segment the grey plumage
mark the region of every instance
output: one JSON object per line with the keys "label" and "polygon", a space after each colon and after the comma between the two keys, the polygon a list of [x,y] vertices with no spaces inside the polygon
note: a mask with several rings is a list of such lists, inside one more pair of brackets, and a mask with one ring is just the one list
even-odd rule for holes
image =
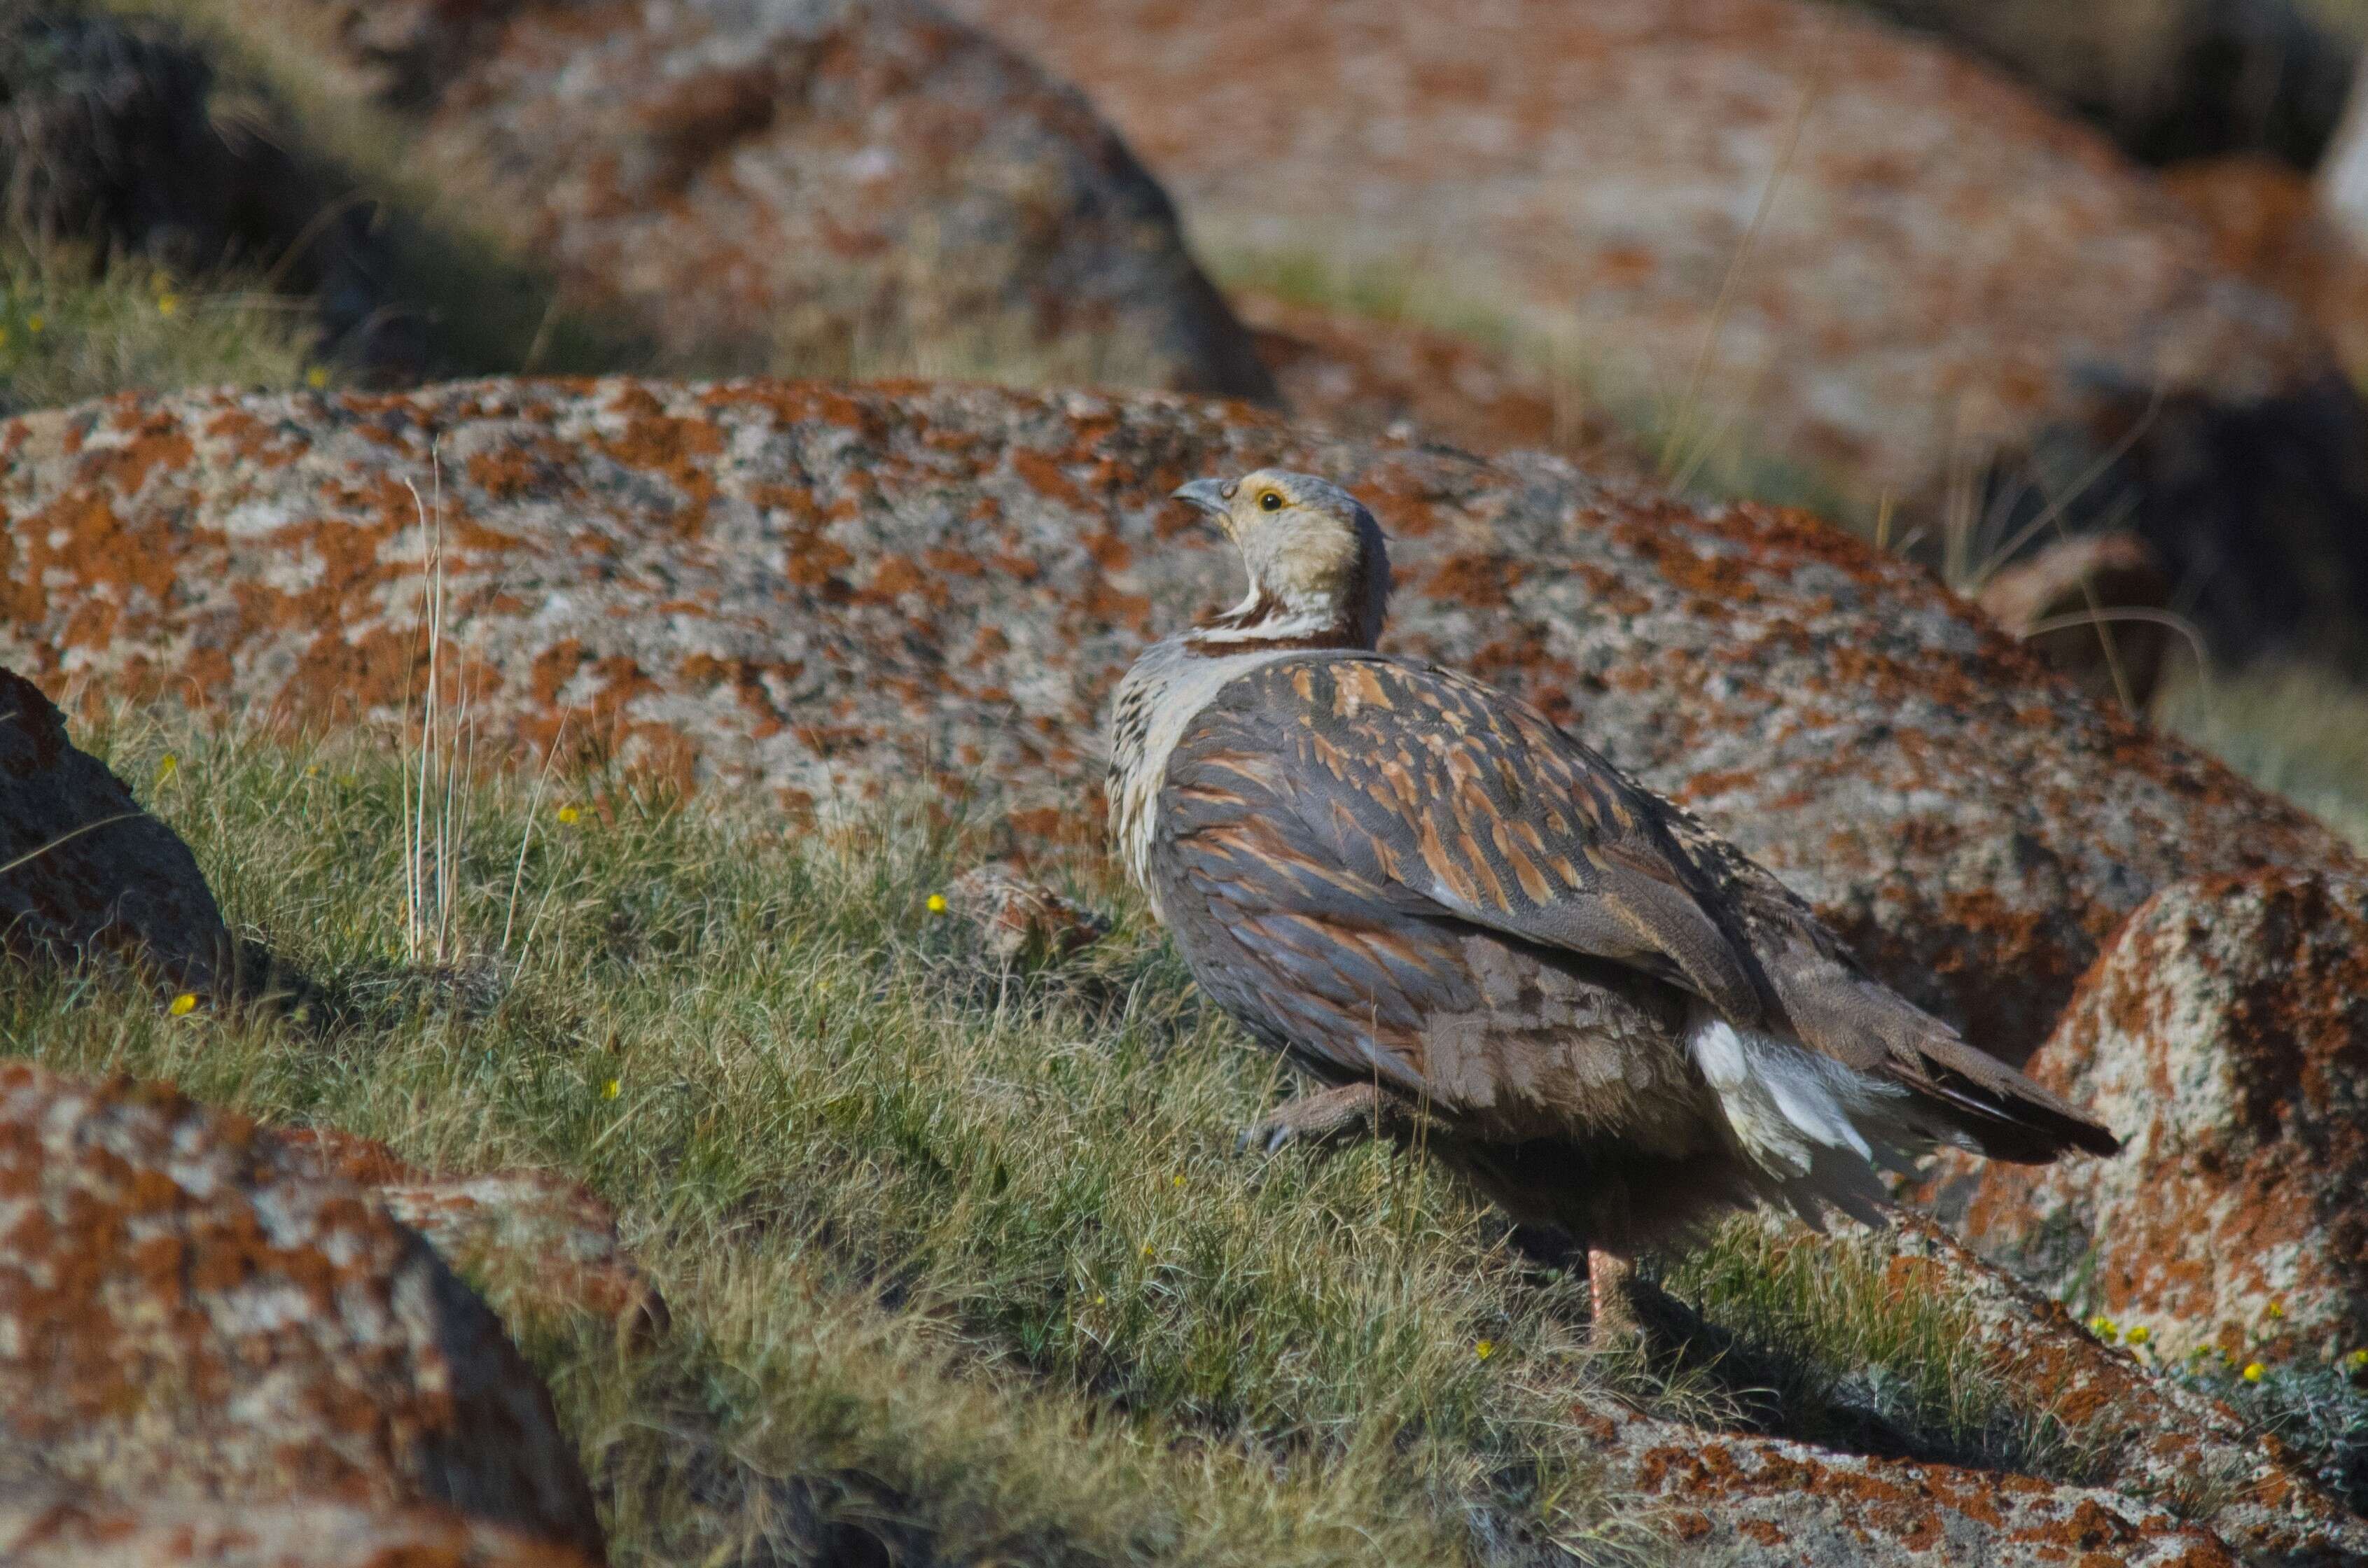
{"label": "grey plumage", "polygon": [[1262,472],[1226,487],[1187,487],[1242,545],[1252,592],[1232,614],[1148,652],[1121,687],[1113,725],[1112,821],[1127,859],[1202,987],[1255,1036],[1336,1092],[1323,1105],[1429,1119],[1430,1145],[1520,1219],[1554,1223],[1616,1255],[1683,1235],[1725,1207],[1777,1199],[1814,1220],[1825,1206],[1875,1219],[1874,1171],[1944,1141],[2018,1162],[2117,1147],[2106,1131],[1864,974],[1806,906],[1740,852],[1522,704],[1464,676],[1372,652],[1388,574],[1378,528],[1346,493],[1304,476]]}

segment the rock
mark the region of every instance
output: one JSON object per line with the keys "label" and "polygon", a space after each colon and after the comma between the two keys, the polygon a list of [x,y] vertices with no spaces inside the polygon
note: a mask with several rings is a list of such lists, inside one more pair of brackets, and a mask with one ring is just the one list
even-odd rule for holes
{"label": "rock", "polygon": [[418,692],[415,628],[426,539],[405,479],[427,494],[431,449],[442,471],[450,652],[471,669],[472,711],[488,734],[539,751],[561,737],[685,785],[755,786],[794,812],[929,790],[1028,842],[1100,841],[1099,732],[1107,692],[1145,641],[1240,593],[1232,552],[1166,497],[1184,479],[1279,462],[1338,476],[1371,501],[1392,536],[1401,586],[1388,646],[1448,660],[1519,690],[1759,855],[1821,908],[1877,971],[2009,1058],[2027,1055],[2122,916],[2167,882],[2267,865],[2358,866],[2331,832],[2215,765],[2088,704],[1922,571],[1798,513],[1745,505],[1704,510],[1548,459],[1348,441],[1223,404],[961,388],[607,382],[465,382],[398,396],[199,392],[108,401],[0,424],[0,659],[133,696],[168,692],[291,719],[396,719]]}
{"label": "rock", "polygon": [[[2134,534],[2108,531],[2057,540],[2003,570],[1984,585],[1977,602],[2000,626],[2101,703],[2118,703],[2132,713],[2145,713],[2158,677],[2169,630],[2163,621],[2142,617],[2165,614],[2172,587],[2154,551]],[[2114,613],[2135,610],[2136,618]]]}
{"label": "rock", "polygon": [[18,960],[43,963],[110,960],[129,964],[169,995],[224,996],[234,984],[234,945],[206,881],[188,846],[169,827],[146,812],[120,778],[68,739],[63,717],[37,686],[0,667],[0,946]]}
{"label": "rock", "polygon": [[662,1294],[620,1241],[616,1212],[588,1188],[554,1173],[525,1169],[472,1175],[435,1174],[402,1160],[382,1144],[333,1130],[309,1129],[275,1133],[286,1147],[318,1171],[369,1190],[403,1223],[419,1233],[450,1266],[483,1285],[506,1323],[539,1322],[585,1315],[613,1323],[629,1342],[646,1343],[667,1333],[672,1319]]}
{"label": "rock", "polygon": [[460,6],[416,0],[213,0],[212,7],[251,40],[328,40],[306,74],[344,102],[391,111],[416,165],[476,195],[470,208],[518,251],[556,270],[564,303],[645,335],[660,365],[698,370],[876,374],[887,370],[1155,386],[1263,399],[1273,393],[1249,338],[1184,249],[1165,195],[1078,93],[921,0],[834,0],[760,5],[718,0],[667,6],[532,0]]}
{"label": "rock", "polygon": [[1110,929],[1109,920],[1081,908],[1052,890],[997,866],[976,867],[955,880],[946,893],[948,913],[973,929],[983,951],[994,961],[1007,965],[1051,960],[1068,956],[1100,939]]}
{"label": "rock", "polygon": [[201,1108],[165,1085],[68,1081],[23,1062],[0,1062],[0,1486],[62,1485],[151,1505],[339,1505],[383,1514],[430,1506],[601,1560],[604,1546],[587,1486],[544,1390],[493,1316],[421,1240],[354,1187],[326,1178],[243,1118]]}
{"label": "rock", "polygon": [[2207,227],[2221,266],[2289,301],[2330,339],[2344,368],[2356,379],[2368,374],[2368,233],[2350,233],[2323,199],[2328,187],[2265,157],[2237,155],[2176,165],[2163,172],[2166,186]]}
{"label": "rock", "polygon": [[1487,351],[1468,340],[1406,320],[1377,320],[1288,302],[1273,295],[1236,292],[1234,306],[1256,335],[1258,350],[1292,415],[1347,435],[1370,438],[1419,435],[1482,454],[1523,449],[1561,451],[1588,465],[1642,475],[1651,468],[1623,430],[1585,399],[1576,374],[1558,376]]}
{"label": "rock", "polygon": [[[1143,0],[957,0],[961,12],[1084,82],[1176,199],[1196,245],[1224,277],[1315,271],[1348,296],[1417,278],[1437,318],[1494,320],[1519,347],[1598,367],[1598,380],[1659,415],[1684,468],[1769,458],[1812,471],[1968,582],[2000,544],[2057,505],[2076,528],[2123,520],[2157,550],[2216,648],[2231,656],[2323,642],[2368,665],[2368,413],[2320,336],[2289,307],[2216,267],[2203,230],[2140,168],[1992,70],[1846,7],[1792,0],[1488,0],[1449,7],[1347,0],[1219,6]],[[1275,91],[1269,61],[1323,91]]]}
{"label": "rock", "polygon": [[2294,168],[2317,163],[2342,111],[2358,42],[2357,25],[2340,9],[2300,0],[2092,0],[2068,6],[2051,0],[1873,0],[1874,8],[1907,25],[1940,34],[2079,110],[2138,158],[2155,164],[2231,153],[2267,153]]}
{"label": "rock", "polygon": [[318,1500],[261,1505],[158,1499],[114,1500],[60,1488],[12,1494],[0,1492],[0,1559],[15,1568],[591,1568],[592,1560],[566,1547],[436,1509],[375,1510]]}
{"label": "rock", "polygon": [[[2126,1351],[2107,1347],[2070,1319],[2061,1303],[2040,1296],[1919,1219],[1900,1215],[1894,1233],[1871,1242],[1892,1250],[1886,1282],[1901,1301],[1946,1301],[2026,1410],[2052,1415],[2084,1483],[1837,1450],[1783,1437],[1695,1429],[1589,1397],[1576,1414],[1604,1449],[1609,1482],[1655,1504],[1692,1560],[1753,1564],[1897,1563],[2330,1563],[2368,1560],[2368,1526],[2288,1463],[2282,1447],[2250,1434],[2228,1410],[2168,1381]],[[1769,1219],[1776,1247],[1834,1244]]]}
{"label": "rock", "polygon": [[323,348],[387,378],[416,374],[424,355],[417,321],[390,308],[389,256],[371,226],[370,207],[348,199],[346,184],[299,161],[289,150],[300,142],[279,107],[249,85],[225,90],[207,55],[167,28],[54,5],[19,4],[0,17],[0,192],[12,234],[88,244],[103,256],[128,253],[182,274],[204,275],[231,263],[268,276],[275,288],[310,300],[321,324]]}
{"label": "rock", "polygon": [[2126,1143],[2119,1158],[2043,1170],[1956,1163],[1945,1170],[1941,1200],[1963,1212],[1967,1240],[2061,1293],[2087,1281],[2100,1308],[2119,1322],[2144,1324],[2169,1355],[2210,1343],[2251,1356],[2315,1358],[2368,1343],[2368,883],[2354,867],[2340,877],[2283,870],[2184,881],[2162,889],[2129,919],[2089,975],[2029,1069],[2112,1124]]}

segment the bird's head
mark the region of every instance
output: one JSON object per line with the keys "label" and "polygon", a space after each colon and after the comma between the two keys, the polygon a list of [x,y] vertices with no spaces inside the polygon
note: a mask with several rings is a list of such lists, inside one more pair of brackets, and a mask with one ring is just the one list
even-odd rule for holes
{"label": "bird's head", "polygon": [[1382,532],[1371,512],[1344,488],[1310,474],[1262,469],[1233,481],[1199,480],[1180,487],[1173,495],[1208,515],[1238,548],[1248,575],[1248,594],[1239,605],[1198,629],[1190,639],[1196,648],[1221,653],[1279,645],[1315,648],[1372,648],[1380,636],[1390,584],[1389,562]]}

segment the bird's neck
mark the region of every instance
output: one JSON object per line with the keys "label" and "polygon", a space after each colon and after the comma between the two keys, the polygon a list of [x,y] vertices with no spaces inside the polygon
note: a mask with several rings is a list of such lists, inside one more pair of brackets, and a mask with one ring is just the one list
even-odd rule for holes
{"label": "bird's neck", "polygon": [[1381,604],[1352,583],[1350,592],[1331,591],[1292,594],[1270,589],[1254,581],[1247,597],[1232,608],[1207,620],[1183,638],[1187,652],[1199,656],[1216,657],[1266,651],[1350,649],[1374,649],[1381,629]]}

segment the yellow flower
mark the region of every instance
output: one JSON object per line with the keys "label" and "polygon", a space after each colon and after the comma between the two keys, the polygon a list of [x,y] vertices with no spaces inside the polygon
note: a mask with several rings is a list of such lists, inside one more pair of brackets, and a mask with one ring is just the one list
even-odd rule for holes
{"label": "yellow flower", "polygon": [[946,913],[949,906],[944,895],[938,893],[930,893],[926,902],[926,907],[931,915],[942,915]]}
{"label": "yellow flower", "polygon": [[2285,1314],[2282,1299],[2272,1299],[2267,1305],[2265,1309],[2266,1315],[2272,1320],[2282,1319]]}
{"label": "yellow flower", "polygon": [[168,1013],[175,1017],[186,1017],[194,1011],[198,1004],[198,997],[192,993],[183,993],[173,999],[168,1006]]}
{"label": "yellow flower", "polygon": [[601,1089],[601,1096],[604,1100],[616,1100],[621,1093],[621,1084],[620,1079],[612,1078],[604,1083]]}
{"label": "yellow flower", "polygon": [[28,332],[38,335],[45,329],[46,324],[45,315],[37,312],[28,316],[26,324]]}
{"label": "yellow flower", "polygon": [[2368,1367],[2368,1346],[2352,1350],[2346,1358],[2350,1365],[2355,1368]]}
{"label": "yellow flower", "polygon": [[1093,1301],[1093,1304],[1098,1307],[1107,1304],[1107,1294],[1098,1292]]}
{"label": "yellow flower", "polygon": [[158,297],[157,307],[160,316],[169,318],[176,313],[179,302],[177,295],[167,291]]}
{"label": "yellow flower", "polygon": [[1148,1259],[1154,1256],[1154,1247],[1147,1243],[1143,1244],[1140,1250],[1142,1258]]}
{"label": "yellow flower", "polygon": [[155,785],[161,787],[173,778],[177,770],[178,761],[176,754],[166,753],[162,758],[157,768],[154,779]]}
{"label": "yellow flower", "polygon": [[2110,1344],[2118,1338],[2118,1328],[2112,1319],[2102,1314],[2096,1314],[2089,1320],[2088,1326],[2093,1335]]}
{"label": "yellow flower", "polygon": [[2255,1361],[2247,1363],[2240,1373],[2244,1380],[2249,1382],[2260,1382],[2265,1372],[2265,1368],[2261,1363]]}
{"label": "yellow flower", "polygon": [[1493,1355],[1495,1347],[1492,1340],[1481,1338],[1474,1346],[1474,1355],[1479,1359],[1485,1361]]}
{"label": "yellow flower", "polygon": [[305,379],[307,386],[316,391],[324,388],[329,381],[326,368],[316,365],[308,369]]}
{"label": "yellow flower", "polygon": [[578,821],[581,813],[578,808],[573,805],[562,805],[557,809],[556,815],[558,822],[564,824],[573,824]]}
{"label": "yellow flower", "polygon": [[319,776],[322,770],[319,764],[307,765],[304,773],[305,778],[315,778]]}
{"label": "yellow flower", "polygon": [[2146,1344],[2150,1338],[2150,1331],[2143,1324],[2132,1326],[2128,1331],[2125,1337],[2128,1344],[2134,1346],[2141,1346]]}
{"label": "yellow flower", "polygon": [[1187,1178],[1183,1174],[1179,1173],[1173,1176],[1171,1179],[1172,1186],[1180,1188],[1186,1185]]}

